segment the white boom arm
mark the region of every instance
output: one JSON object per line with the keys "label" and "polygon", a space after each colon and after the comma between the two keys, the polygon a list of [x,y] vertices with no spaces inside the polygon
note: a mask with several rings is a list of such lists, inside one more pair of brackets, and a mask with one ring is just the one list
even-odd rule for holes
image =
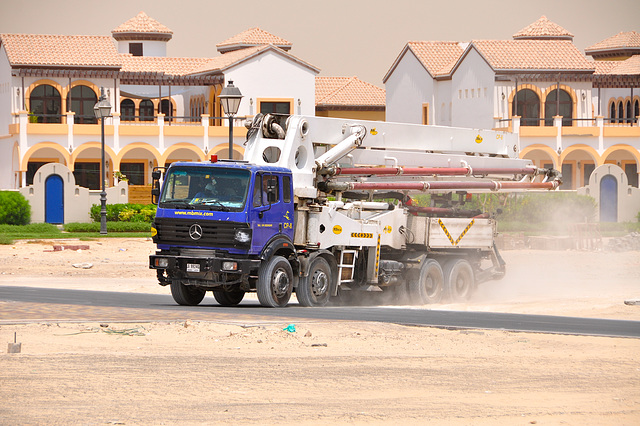
{"label": "white boom arm", "polygon": [[517,137],[510,133],[497,131],[345,119],[340,119],[310,116],[280,116],[268,115],[264,117],[259,115],[254,119],[253,126],[249,133],[244,159],[255,164],[285,167],[293,171],[294,194],[300,198],[314,198],[318,196],[317,182],[319,172],[331,166],[353,166],[438,167],[503,168],[521,168],[533,167],[531,161],[518,158]]}

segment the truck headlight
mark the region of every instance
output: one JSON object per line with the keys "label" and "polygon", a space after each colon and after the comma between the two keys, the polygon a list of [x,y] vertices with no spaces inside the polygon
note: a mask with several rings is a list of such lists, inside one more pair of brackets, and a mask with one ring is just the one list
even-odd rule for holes
{"label": "truck headlight", "polygon": [[238,270],[238,266],[237,262],[229,261],[225,261],[223,262],[222,263],[222,270],[229,271],[234,271]]}
{"label": "truck headlight", "polygon": [[243,228],[244,229],[236,229],[234,238],[238,243],[245,244],[250,242],[251,240],[251,231],[252,230]]}
{"label": "truck headlight", "polygon": [[167,258],[155,258],[155,266],[159,268],[167,268],[169,265],[169,259]]}

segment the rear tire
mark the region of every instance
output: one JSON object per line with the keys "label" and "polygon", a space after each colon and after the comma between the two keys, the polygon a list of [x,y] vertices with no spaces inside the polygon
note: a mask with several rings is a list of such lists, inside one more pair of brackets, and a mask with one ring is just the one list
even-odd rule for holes
{"label": "rear tire", "polygon": [[318,256],[311,262],[308,276],[301,279],[296,290],[296,294],[298,301],[301,305],[306,307],[319,306],[324,306],[329,302],[332,279],[333,279],[331,269],[327,261],[323,258]]}
{"label": "rear tire", "polygon": [[445,264],[444,271],[445,292],[450,300],[454,302],[460,302],[468,300],[475,290],[475,280],[473,268],[467,260],[463,259],[454,259],[449,261]]}
{"label": "rear tire", "polygon": [[287,260],[281,256],[275,256],[261,263],[259,270],[257,288],[258,299],[261,305],[267,307],[282,307],[286,306],[290,299],[293,288],[293,274],[291,266]]}
{"label": "rear tire", "polygon": [[412,301],[415,303],[426,304],[438,303],[442,300],[443,292],[444,274],[439,262],[434,259],[426,259],[421,267],[419,275],[409,282],[409,289]]}
{"label": "rear tire", "polygon": [[206,291],[198,287],[192,286],[187,286],[183,284],[176,280],[173,280],[170,285],[171,294],[175,302],[179,304],[179,305],[192,306],[198,305],[204,298]]}
{"label": "rear tire", "polygon": [[212,290],[215,300],[222,306],[235,306],[239,304],[243,299],[245,292],[241,290],[231,291],[227,291],[222,289],[220,290]]}

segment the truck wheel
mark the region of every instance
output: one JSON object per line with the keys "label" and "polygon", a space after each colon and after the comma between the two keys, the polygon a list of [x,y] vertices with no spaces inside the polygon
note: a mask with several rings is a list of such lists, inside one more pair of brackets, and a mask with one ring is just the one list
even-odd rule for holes
{"label": "truck wheel", "polygon": [[422,304],[434,303],[438,303],[442,300],[443,292],[443,286],[444,278],[443,271],[439,263],[434,259],[426,259],[421,268],[419,275],[409,282],[409,290],[412,301]]}
{"label": "truck wheel", "polygon": [[318,256],[312,261],[310,266],[309,275],[301,280],[296,290],[296,295],[300,304],[307,307],[316,306],[325,306],[329,300],[332,277],[330,266],[324,258]]}
{"label": "truck wheel", "polygon": [[475,282],[473,269],[470,263],[464,259],[455,259],[447,262],[444,268],[445,288],[448,298],[452,301],[456,302],[468,300],[471,296],[475,288]]}
{"label": "truck wheel", "polygon": [[212,290],[215,300],[222,306],[235,306],[239,304],[243,299],[245,292],[241,290],[229,291],[223,290]]}
{"label": "truck wheel", "polygon": [[174,301],[180,305],[194,306],[199,304],[203,299],[206,292],[202,289],[198,287],[192,286],[188,286],[184,285],[177,280],[173,280],[170,285],[171,293]]}
{"label": "truck wheel", "polygon": [[293,287],[293,274],[291,266],[287,260],[281,256],[275,256],[261,263],[259,270],[257,288],[258,299],[261,305],[267,307],[283,307],[287,305],[291,296]]}

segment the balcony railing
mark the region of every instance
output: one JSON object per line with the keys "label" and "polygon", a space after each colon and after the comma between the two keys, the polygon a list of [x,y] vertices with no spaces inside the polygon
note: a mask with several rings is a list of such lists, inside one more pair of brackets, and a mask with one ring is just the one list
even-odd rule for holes
{"label": "balcony railing", "polygon": [[[547,118],[519,118],[519,123],[520,127],[557,127],[554,120],[560,119],[562,126],[560,127],[579,127],[575,125],[583,123],[583,127],[598,127],[598,120],[602,119],[604,126],[627,127],[633,127],[638,126],[640,116],[635,118],[608,118],[604,117],[584,118],[573,118],[555,117],[551,119]],[[504,119],[495,119],[496,124],[495,128],[500,129],[511,128],[513,118],[508,118]]]}
{"label": "balcony railing", "polygon": [[[164,126],[225,126],[228,122],[228,117],[211,117],[204,114],[200,116],[178,116],[168,115],[166,116],[161,114],[152,116],[146,115],[139,115],[133,116],[116,113],[113,117],[108,117],[105,124],[113,124],[117,120],[119,125],[130,125],[157,126],[160,122]],[[72,112],[62,114],[47,114],[27,113],[26,116],[28,124],[99,124],[97,119],[92,115],[79,115]],[[234,116],[234,126],[242,126],[244,122],[250,116]],[[15,113],[13,116],[13,124],[19,124],[22,113]]]}

